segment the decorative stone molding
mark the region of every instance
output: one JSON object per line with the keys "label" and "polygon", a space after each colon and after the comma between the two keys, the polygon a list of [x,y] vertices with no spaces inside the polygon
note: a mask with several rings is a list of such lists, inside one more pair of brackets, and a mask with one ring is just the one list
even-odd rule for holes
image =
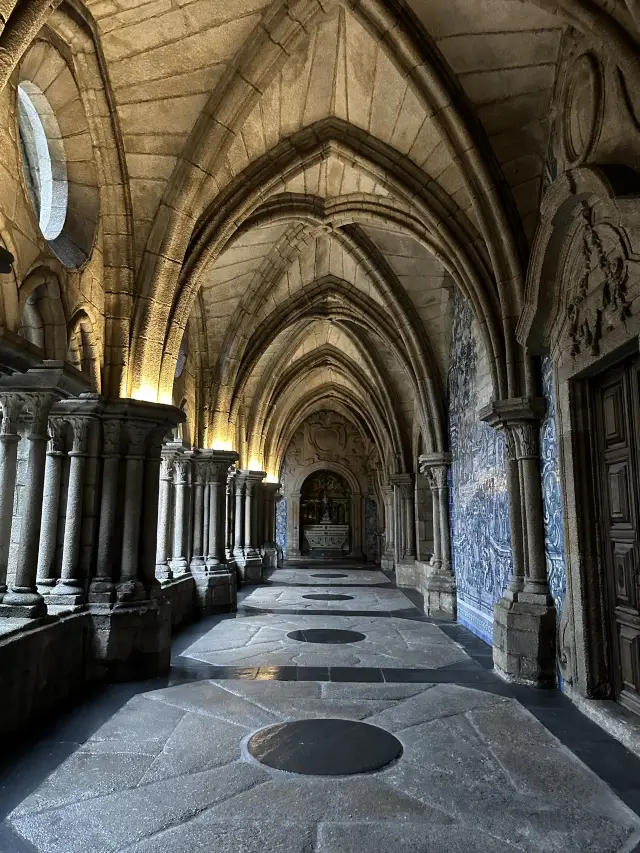
{"label": "decorative stone molding", "polygon": [[623,166],[583,166],[566,171],[550,186],[541,203],[540,220],[532,250],[527,277],[524,306],[516,331],[517,340],[531,352],[540,353],[550,348],[579,368],[601,352],[604,344],[616,347],[625,322],[629,320],[633,296],[628,290],[631,275],[636,283],[640,274],[640,180],[635,172]]}

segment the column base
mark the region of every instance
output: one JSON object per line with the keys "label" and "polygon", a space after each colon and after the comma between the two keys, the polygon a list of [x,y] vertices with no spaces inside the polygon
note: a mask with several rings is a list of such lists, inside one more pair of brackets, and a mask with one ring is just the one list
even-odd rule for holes
{"label": "column base", "polygon": [[224,568],[205,575],[194,576],[196,605],[201,615],[206,615],[218,613],[234,612],[237,608],[237,585],[235,572],[231,572]]}
{"label": "column base", "polygon": [[171,559],[169,562],[169,567],[174,576],[184,575],[189,573],[189,566],[184,556],[179,558]]}
{"label": "column base", "polygon": [[277,548],[270,546],[265,548],[264,553],[262,559],[262,564],[264,568],[277,568],[278,560]]}
{"label": "column base", "polygon": [[243,565],[237,564],[238,576],[242,584],[257,584],[262,583],[262,559],[260,556],[252,557],[245,555]]}
{"label": "column base", "polygon": [[494,606],[493,649],[493,660],[496,673],[506,681],[540,687],[554,687],[556,682],[555,640],[556,636],[556,613],[553,601],[549,596],[525,594],[520,591],[517,600],[503,598]]}
{"label": "column base", "polygon": [[0,616],[8,617],[27,618],[33,618],[46,615],[46,606],[43,597],[38,593],[28,589],[11,589],[4,595],[0,609]]}
{"label": "column base", "polygon": [[439,575],[435,574],[427,578],[423,588],[424,604],[424,610],[427,615],[450,621],[457,621],[457,589],[455,577],[448,575]]}
{"label": "column base", "polygon": [[67,605],[72,607],[84,604],[87,600],[83,589],[72,581],[67,582],[60,579],[47,597],[47,605]]}
{"label": "column base", "polygon": [[[37,580],[36,584],[38,593],[43,596],[48,596],[56,585],[57,580],[54,578],[47,579]],[[2,600],[2,595],[0,595],[0,600]]]}
{"label": "column base", "polygon": [[194,556],[191,561],[189,565],[189,569],[192,573],[196,573],[204,571],[206,567],[206,562],[204,556]]}
{"label": "column base", "polygon": [[103,604],[108,605],[115,601],[115,588],[112,581],[104,578],[95,578],[90,585],[88,599],[89,604]]}
{"label": "column base", "polygon": [[155,577],[160,581],[164,581],[173,579],[173,573],[167,561],[162,563],[156,563],[155,570]]}
{"label": "column base", "polygon": [[128,606],[135,603],[144,601],[148,598],[143,585],[138,581],[125,581],[116,584],[116,606]]}
{"label": "column base", "polygon": [[170,662],[171,624],[171,606],[164,598],[128,607],[104,608],[97,607],[90,610],[92,629],[90,641],[93,664],[101,676],[114,681],[121,681],[156,677],[168,673]]}

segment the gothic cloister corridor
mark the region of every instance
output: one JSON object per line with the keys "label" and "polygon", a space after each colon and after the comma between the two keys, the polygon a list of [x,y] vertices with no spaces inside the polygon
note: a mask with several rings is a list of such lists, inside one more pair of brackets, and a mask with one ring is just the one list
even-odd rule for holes
{"label": "gothic cloister corridor", "polygon": [[[9,853],[198,853],[368,853],[392,849],[408,853],[553,853],[620,853],[640,850],[640,760],[586,719],[561,694],[507,685],[492,674],[489,649],[462,627],[429,619],[381,572],[353,561],[295,565],[270,572],[265,584],[244,590],[235,615],[211,617],[186,629],[175,641],[170,676],[155,681],[108,687],[16,751],[1,777],[0,849]],[[259,762],[248,753],[251,736],[290,721],[309,720],[312,726],[326,717],[376,726],[359,739],[350,732],[315,741],[311,731],[282,744],[280,732],[271,737],[266,762],[296,761],[295,773]],[[393,734],[403,750],[377,770],[358,771],[361,762],[376,758],[375,735],[382,730]],[[305,596],[349,596],[323,602]]]}
{"label": "gothic cloister corridor", "polygon": [[640,853],[640,0],[0,0],[0,853],[139,853],[150,850],[225,853],[423,853],[469,851]]}

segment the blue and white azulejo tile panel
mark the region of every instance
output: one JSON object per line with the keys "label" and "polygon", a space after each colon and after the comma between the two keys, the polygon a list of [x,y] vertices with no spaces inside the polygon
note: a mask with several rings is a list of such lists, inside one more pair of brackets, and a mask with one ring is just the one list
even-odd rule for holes
{"label": "blue and white azulejo tile panel", "polygon": [[283,498],[276,502],[276,543],[284,552],[287,544],[287,525],[288,521],[287,514],[287,499]]}
{"label": "blue and white azulejo tile panel", "polygon": [[553,371],[551,359],[546,356],[542,361],[542,391],[547,403],[547,409],[544,421],[541,426],[540,441],[541,471],[547,575],[550,590],[556,604],[557,620],[561,618],[566,590],[566,581],[563,530],[563,512],[559,478],[558,453],[558,444],[555,391],[553,384]]}
{"label": "blue and white azulejo tile panel", "polygon": [[476,339],[471,307],[460,292],[456,289],[449,380],[449,425],[452,456],[451,489],[451,514],[452,552],[458,592],[458,620],[487,642],[492,643],[493,605],[501,598],[512,571],[512,560],[509,525],[509,511],[504,440],[501,435],[477,419],[478,402],[478,369],[480,341]]}

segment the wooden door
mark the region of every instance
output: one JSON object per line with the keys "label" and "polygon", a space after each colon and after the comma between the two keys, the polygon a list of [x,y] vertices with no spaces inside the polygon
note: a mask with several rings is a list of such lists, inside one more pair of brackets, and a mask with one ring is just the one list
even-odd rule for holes
{"label": "wooden door", "polygon": [[600,517],[611,652],[612,682],[616,697],[627,707],[640,714],[640,597],[639,593],[640,545],[638,541],[640,498],[640,462],[638,454],[640,450],[640,363],[636,358],[607,372],[594,383],[595,434],[599,488]]}

